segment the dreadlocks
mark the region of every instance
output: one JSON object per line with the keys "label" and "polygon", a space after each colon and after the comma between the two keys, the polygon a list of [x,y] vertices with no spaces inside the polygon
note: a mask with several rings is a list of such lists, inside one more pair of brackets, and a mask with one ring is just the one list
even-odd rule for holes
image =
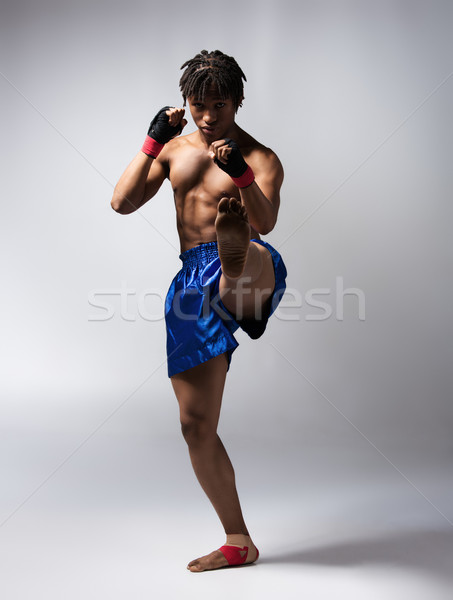
{"label": "dreadlocks", "polygon": [[179,83],[185,106],[187,97],[196,96],[199,100],[203,101],[207,92],[212,85],[216,87],[222,99],[231,98],[234,104],[235,109],[237,110],[243,98],[243,84],[242,79],[246,81],[245,75],[234,58],[226,55],[218,50],[211,52],[202,49],[201,53],[197,54],[194,58],[187,61],[180,68],[185,69]]}

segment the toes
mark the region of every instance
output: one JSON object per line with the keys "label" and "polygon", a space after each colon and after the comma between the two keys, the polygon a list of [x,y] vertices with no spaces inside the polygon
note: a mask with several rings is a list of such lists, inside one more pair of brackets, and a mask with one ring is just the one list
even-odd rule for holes
{"label": "toes", "polygon": [[229,210],[229,204],[230,202],[228,198],[227,197],[223,197],[219,202],[218,207],[218,212],[221,213],[227,213]]}
{"label": "toes", "polygon": [[187,565],[187,569],[193,571],[198,571],[202,570],[200,568],[199,560],[193,560]]}
{"label": "toes", "polygon": [[200,572],[208,570],[212,570],[220,568],[228,565],[228,563],[223,554],[223,553],[217,550],[208,555],[192,561],[187,565],[187,569],[193,572]]}
{"label": "toes", "polygon": [[218,213],[234,213],[243,216],[245,208],[240,200],[236,198],[232,197],[230,198],[226,197],[222,197],[218,205]]}
{"label": "toes", "polygon": [[247,212],[245,207],[241,201],[235,198],[231,198],[230,201],[229,206],[230,212],[234,213],[241,217],[242,219],[247,220]]}
{"label": "toes", "polygon": [[230,198],[226,197],[222,197],[218,205],[218,213],[238,215],[239,216],[246,220],[247,218],[247,212],[244,205],[239,199],[232,197]]}
{"label": "toes", "polygon": [[234,198],[230,198],[229,209],[233,212],[239,213],[241,209],[242,205],[242,204],[238,199]]}

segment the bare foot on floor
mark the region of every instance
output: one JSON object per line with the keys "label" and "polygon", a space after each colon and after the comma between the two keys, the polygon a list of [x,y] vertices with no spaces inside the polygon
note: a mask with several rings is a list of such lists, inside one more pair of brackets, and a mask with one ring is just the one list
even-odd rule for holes
{"label": "bare foot on floor", "polygon": [[[228,535],[226,544],[233,548],[232,553],[235,557],[229,562],[221,550],[216,550],[207,555],[194,560],[188,564],[187,569],[193,572],[200,572],[208,570],[212,570],[232,566],[236,566],[236,564],[249,564],[256,561],[258,557],[258,551],[251,540],[250,536],[235,534],[233,541]],[[234,558],[237,558],[239,562],[235,562]],[[232,543],[232,541],[240,543]],[[241,561],[245,558],[245,562]]]}
{"label": "bare foot on floor", "polygon": [[245,208],[237,198],[225,198],[221,199],[218,205],[218,214],[215,222],[219,254],[223,273],[228,277],[233,278],[237,278],[242,274],[245,264],[250,243],[250,227]]}

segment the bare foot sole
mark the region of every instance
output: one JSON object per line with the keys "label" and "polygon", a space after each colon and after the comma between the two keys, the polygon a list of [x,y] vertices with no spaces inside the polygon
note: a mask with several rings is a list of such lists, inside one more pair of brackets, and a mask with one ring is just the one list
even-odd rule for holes
{"label": "bare foot sole", "polygon": [[244,546],[228,545],[222,546],[222,549],[218,549],[207,555],[194,560],[188,564],[187,569],[193,572],[200,572],[222,568],[249,564],[255,562],[259,555],[258,549],[250,542],[250,546]]}
{"label": "bare foot sole", "polygon": [[219,254],[223,272],[227,277],[234,278],[238,278],[243,272],[250,243],[250,227],[245,208],[238,199],[225,197],[219,201],[217,217],[215,222]]}

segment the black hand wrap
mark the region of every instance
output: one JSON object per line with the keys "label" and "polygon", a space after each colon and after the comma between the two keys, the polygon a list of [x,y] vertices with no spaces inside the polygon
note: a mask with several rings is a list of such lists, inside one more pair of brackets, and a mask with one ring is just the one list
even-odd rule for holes
{"label": "black hand wrap", "polygon": [[242,176],[246,171],[248,169],[248,165],[244,159],[238,146],[236,142],[231,139],[227,138],[223,141],[232,149],[228,156],[226,164],[221,162],[215,157],[214,161],[218,166],[218,167],[228,174],[231,177],[238,178]]}
{"label": "black hand wrap", "polygon": [[169,116],[165,113],[172,108],[169,106],[165,106],[158,112],[150,124],[148,132],[148,135],[159,143],[164,144],[171,140],[175,136],[180,134],[182,130],[181,123],[177,127],[169,125]]}

